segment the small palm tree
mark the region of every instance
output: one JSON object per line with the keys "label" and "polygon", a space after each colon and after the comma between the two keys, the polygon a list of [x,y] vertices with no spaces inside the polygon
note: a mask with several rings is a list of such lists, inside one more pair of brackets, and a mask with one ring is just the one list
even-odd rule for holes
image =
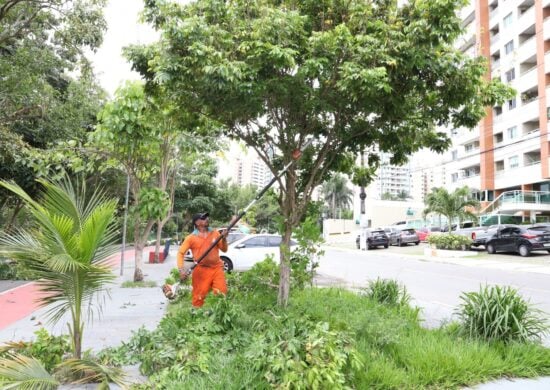
{"label": "small palm tree", "polygon": [[470,208],[479,206],[479,202],[475,199],[469,199],[468,196],[470,193],[469,188],[466,186],[457,189],[451,193],[444,188],[433,188],[431,193],[426,197],[425,202],[426,207],[423,212],[424,217],[431,213],[444,216],[448,219],[449,233],[452,229],[452,220],[456,218],[461,222],[463,220],[468,218],[475,219],[476,215],[468,209]]}
{"label": "small palm tree", "polygon": [[59,321],[66,312],[70,312],[72,321],[68,324],[71,338],[74,358],[81,359],[85,307],[88,315],[92,315],[93,298],[105,290],[107,283],[113,281],[114,275],[107,261],[108,256],[114,253],[116,249],[112,244],[116,232],[113,224],[116,201],[105,197],[104,193],[99,190],[94,191],[91,195],[87,194],[84,182],[75,189],[69,179],[65,178],[59,182],[40,181],[44,189],[38,202],[34,200],[16,184],[0,181],[0,185],[17,195],[26,205],[34,223],[31,228],[0,235],[0,254],[18,260],[38,276],[37,284],[43,293],[38,304],[51,307],[46,313],[52,323]]}
{"label": "small palm tree", "polygon": [[321,192],[326,203],[328,204],[331,211],[332,217],[335,217],[337,209],[347,209],[352,204],[353,198],[353,190],[347,186],[348,181],[344,175],[336,174],[322,185]]}

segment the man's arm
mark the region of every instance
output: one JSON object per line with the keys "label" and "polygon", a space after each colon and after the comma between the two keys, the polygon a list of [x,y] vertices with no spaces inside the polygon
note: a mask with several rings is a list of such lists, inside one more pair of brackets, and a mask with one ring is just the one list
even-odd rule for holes
{"label": "man's arm", "polygon": [[191,236],[188,236],[183,242],[180,247],[178,251],[177,258],[177,266],[181,274],[181,270],[183,270],[184,264],[184,257],[186,253],[190,248],[190,242]]}

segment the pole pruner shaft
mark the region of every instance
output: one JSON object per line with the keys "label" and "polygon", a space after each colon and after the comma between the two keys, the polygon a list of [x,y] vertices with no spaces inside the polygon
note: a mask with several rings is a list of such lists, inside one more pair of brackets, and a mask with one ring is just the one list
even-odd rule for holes
{"label": "pole pruner shaft", "polygon": [[[226,229],[228,233],[247,212],[269,189],[301,156],[304,150],[312,143],[313,139],[309,139],[300,149],[293,152],[293,160],[287,164],[271,179],[269,183],[258,192],[255,197],[231,222]],[[219,242],[224,236],[220,235],[195,262],[186,272],[184,279],[188,277],[192,273],[194,269],[208,254]]]}

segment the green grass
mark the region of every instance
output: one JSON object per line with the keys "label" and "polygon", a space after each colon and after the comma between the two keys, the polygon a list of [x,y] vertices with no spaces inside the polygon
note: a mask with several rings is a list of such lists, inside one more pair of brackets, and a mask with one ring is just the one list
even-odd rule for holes
{"label": "green grass", "polygon": [[[550,349],[534,344],[488,342],[463,336],[454,323],[432,331],[421,327],[419,310],[406,306],[382,305],[363,295],[340,289],[308,289],[292,292],[290,303],[286,310],[276,306],[276,291],[268,289],[245,291],[237,288],[230,277],[228,301],[220,305],[220,300],[209,297],[203,310],[192,311],[188,291],[172,306],[156,331],[130,341],[126,346],[139,346],[134,351],[154,384],[169,389],[241,389],[245,388],[270,389],[276,370],[257,366],[263,355],[257,350],[266,339],[281,337],[283,341],[275,347],[268,345],[265,354],[273,352],[283,354],[300,344],[300,324],[326,322],[336,340],[343,334],[352,339],[352,345],[363,364],[359,367],[345,366],[346,385],[351,388],[364,389],[456,389],[503,377],[532,377],[550,374]],[[300,358],[300,353],[288,352],[288,363]],[[315,368],[325,372],[330,371],[331,364]],[[299,371],[295,380],[304,380]],[[325,334],[318,341],[328,340]],[[139,388],[153,388],[146,385]],[[252,352],[256,358],[250,358]]]}
{"label": "green grass", "polygon": [[150,288],[157,287],[157,283],[154,281],[137,281],[139,282],[131,281],[126,281],[124,282],[123,282],[121,287],[124,288]]}

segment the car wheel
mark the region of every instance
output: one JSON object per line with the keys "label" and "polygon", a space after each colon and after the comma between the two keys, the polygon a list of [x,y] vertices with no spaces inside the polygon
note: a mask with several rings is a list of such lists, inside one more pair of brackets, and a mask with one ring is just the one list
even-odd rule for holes
{"label": "car wheel", "polygon": [[488,244],[486,248],[488,253],[491,254],[492,254],[496,253],[496,249],[493,244]]}
{"label": "car wheel", "polygon": [[530,255],[530,249],[527,245],[523,244],[519,246],[518,249],[519,254],[523,257],[526,257]]}
{"label": "car wheel", "polygon": [[228,257],[222,256],[221,259],[223,261],[224,265],[223,264],[224,272],[230,273],[233,269],[233,264],[231,260]]}
{"label": "car wheel", "polygon": [[[388,248],[388,244],[385,244],[384,247],[385,248],[387,249]],[[550,249],[549,252],[550,254]]]}
{"label": "car wheel", "polygon": [[420,241],[416,241],[418,242],[415,242],[415,245],[419,245]]}

